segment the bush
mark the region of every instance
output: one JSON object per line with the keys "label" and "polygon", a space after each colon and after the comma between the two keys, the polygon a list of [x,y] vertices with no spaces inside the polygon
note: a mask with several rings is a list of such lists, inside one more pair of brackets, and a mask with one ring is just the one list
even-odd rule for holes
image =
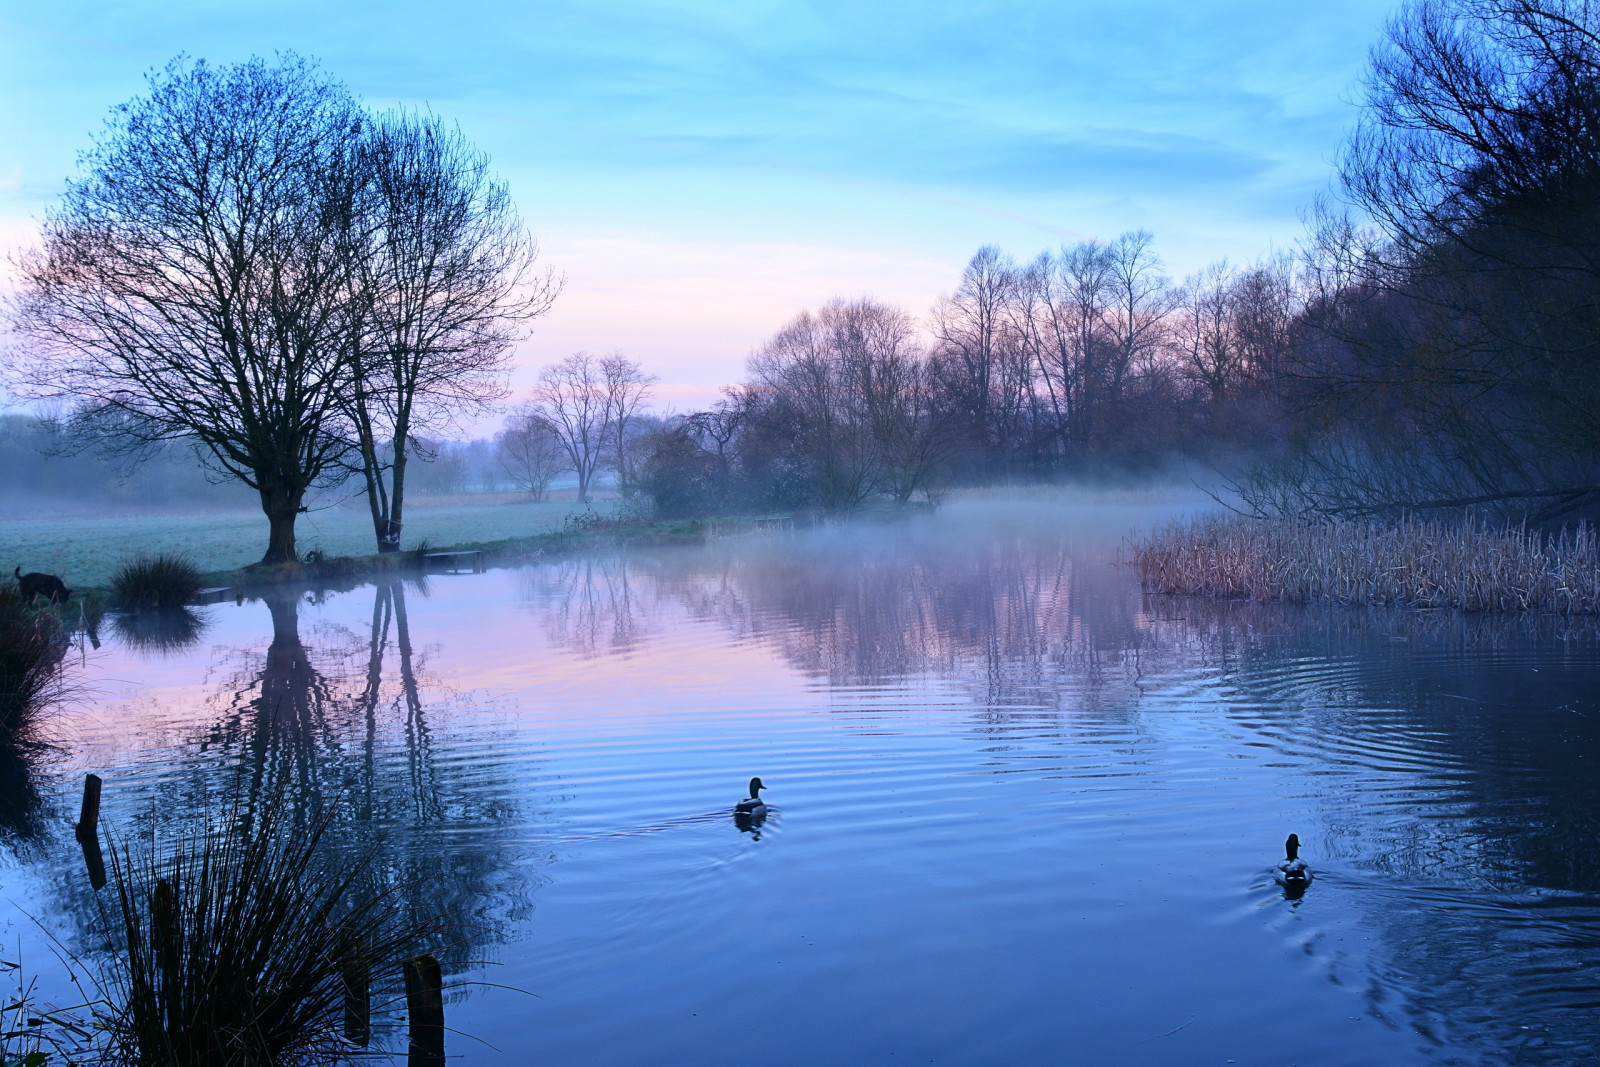
{"label": "bush", "polygon": [[186,556],[164,553],[153,557],[142,557],[124,565],[112,576],[111,585],[113,603],[123,611],[134,612],[177,609],[186,606],[203,585],[202,574]]}

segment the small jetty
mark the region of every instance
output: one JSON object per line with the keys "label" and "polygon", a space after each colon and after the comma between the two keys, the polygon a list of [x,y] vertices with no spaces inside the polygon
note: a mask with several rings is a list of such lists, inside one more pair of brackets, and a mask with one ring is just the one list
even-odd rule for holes
{"label": "small jetty", "polygon": [[458,574],[481,573],[485,571],[484,552],[475,550],[463,551],[427,552],[420,557],[423,567],[428,573],[445,574]]}

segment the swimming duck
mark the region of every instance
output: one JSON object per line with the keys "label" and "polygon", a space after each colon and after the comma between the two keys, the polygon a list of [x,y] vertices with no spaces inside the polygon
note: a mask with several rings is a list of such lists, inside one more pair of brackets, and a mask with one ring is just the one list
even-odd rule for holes
{"label": "swimming duck", "polygon": [[1291,833],[1285,843],[1286,858],[1276,865],[1276,879],[1278,883],[1287,887],[1296,887],[1303,888],[1311,882],[1313,877],[1308,864],[1298,856],[1300,842],[1297,834]]}
{"label": "swimming duck", "polygon": [[750,780],[749,787],[750,798],[740,800],[735,807],[735,813],[744,814],[752,816],[764,816],[768,808],[759,797],[759,791],[765,788],[759,777],[755,777]]}

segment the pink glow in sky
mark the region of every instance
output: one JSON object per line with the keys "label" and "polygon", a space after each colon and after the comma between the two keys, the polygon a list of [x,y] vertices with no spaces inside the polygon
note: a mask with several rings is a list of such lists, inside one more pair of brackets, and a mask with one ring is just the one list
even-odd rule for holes
{"label": "pink glow in sky", "polygon": [[1351,120],[1367,49],[1379,36],[1392,0],[1338,0],[1313,7],[1240,0],[1183,5],[1174,0],[1010,0],[988,5],[660,0],[596,4],[562,0],[525,8],[493,3],[428,4],[273,0],[226,7],[205,1],[0,3],[0,240],[9,254],[25,243],[110,108],[143,92],[143,73],[181,52],[219,64],[288,49],[317,59],[371,106],[430,107],[490,155],[567,290],[518,351],[513,389],[525,393],[540,366],[574,351],[623,351],[661,379],[657,405],[691,410],[742,378],[747,356],[794,315],[834,297],[874,296],[922,316],[981,244],[995,244],[1023,261],[1062,243],[1147,228],[1171,273],[1179,277],[1221,257],[1246,262],[1296,242],[1301,209],[1329,184],[1330,162]]}

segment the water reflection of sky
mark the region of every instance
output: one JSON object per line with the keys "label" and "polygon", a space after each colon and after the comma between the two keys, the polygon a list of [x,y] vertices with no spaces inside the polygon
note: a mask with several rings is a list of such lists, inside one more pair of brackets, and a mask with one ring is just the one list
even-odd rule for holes
{"label": "water reflection of sky", "polygon": [[[341,846],[379,849],[382,877],[462,919],[453,980],[499,982],[540,996],[462,986],[449,1022],[503,1051],[451,1039],[474,1062],[1017,1062],[1313,1064],[1574,1063],[1595,1043],[1596,940],[1600,653],[1589,625],[1152,600],[1140,595],[1109,540],[1041,508],[994,528],[958,521],[771,534],[684,548],[563,558],[527,568],[287,601],[211,607],[201,643],[182,655],[108,645],[87,667],[94,695],[58,720],[65,746],[35,769],[46,831],[5,851],[4,937],[32,940],[22,907],[83,945],[88,896],[64,825],[84,769],[107,775],[106,814],[119,826],[170,834],[225,789],[338,814]],[[1319,878],[1300,902],[1286,901],[1266,871],[1294,829]],[[751,773],[767,781],[774,812],[757,842],[728,813]]]}

